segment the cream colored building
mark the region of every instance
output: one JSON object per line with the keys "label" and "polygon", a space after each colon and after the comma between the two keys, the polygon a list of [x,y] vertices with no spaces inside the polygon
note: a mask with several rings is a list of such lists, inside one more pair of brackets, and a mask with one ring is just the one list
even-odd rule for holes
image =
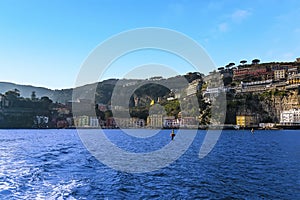
{"label": "cream colored building", "polygon": [[151,114],[153,115],[149,115],[147,119],[147,126],[153,128],[162,128],[163,126],[163,115],[159,114]]}
{"label": "cream colored building", "polygon": [[74,118],[74,123],[76,127],[85,127],[89,126],[89,117],[87,116],[78,116]]}
{"label": "cream colored building", "polygon": [[285,69],[282,69],[278,70],[274,70],[274,79],[277,80],[285,79],[286,77],[286,70]]}

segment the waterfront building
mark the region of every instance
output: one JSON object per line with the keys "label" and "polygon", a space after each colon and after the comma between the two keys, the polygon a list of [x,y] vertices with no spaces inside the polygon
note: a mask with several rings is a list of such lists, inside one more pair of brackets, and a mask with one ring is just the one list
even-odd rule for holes
{"label": "waterfront building", "polygon": [[145,125],[145,120],[137,118],[138,117],[125,117],[121,118],[114,118],[116,125],[121,128],[137,128],[144,127]]}
{"label": "waterfront building", "polygon": [[264,129],[271,129],[275,128],[275,123],[259,123],[259,128]]}
{"label": "waterfront building", "polygon": [[147,126],[153,128],[162,128],[163,126],[163,115],[159,114],[150,114],[147,119]]}
{"label": "waterfront building", "polygon": [[144,127],[145,125],[145,120],[143,119],[137,119],[135,122],[136,126],[139,127]]}
{"label": "waterfront building", "polygon": [[300,109],[289,109],[291,110],[286,110],[281,112],[280,117],[280,123],[286,125],[300,124]]}
{"label": "waterfront building", "polygon": [[123,117],[125,118],[120,117],[116,117],[114,118],[117,126],[121,128],[127,128],[132,127],[131,118],[127,117],[129,118]]}
{"label": "waterfront building", "polygon": [[238,125],[242,128],[247,127],[251,127],[256,125],[256,119],[254,115],[237,115],[236,118],[236,125]]}
{"label": "waterfront building", "polygon": [[116,122],[114,118],[112,117],[108,117],[106,120],[105,125],[106,123],[106,128],[115,128],[116,126]]}
{"label": "waterfront building", "polygon": [[85,127],[89,126],[89,117],[85,115],[81,116],[78,116],[74,117],[74,123],[76,127]]}
{"label": "waterfront building", "polygon": [[197,128],[199,124],[199,122],[196,117],[182,117],[180,121],[180,125],[181,127],[192,128]]}
{"label": "waterfront building", "polygon": [[178,128],[180,124],[179,125],[179,120],[175,119],[175,117],[173,116],[166,116],[168,117],[164,117],[163,120],[163,127],[168,128]]}
{"label": "waterfront building", "polygon": [[99,119],[95,116],[91,116],[89,120],[89,126],[92,127],[99,127]]}

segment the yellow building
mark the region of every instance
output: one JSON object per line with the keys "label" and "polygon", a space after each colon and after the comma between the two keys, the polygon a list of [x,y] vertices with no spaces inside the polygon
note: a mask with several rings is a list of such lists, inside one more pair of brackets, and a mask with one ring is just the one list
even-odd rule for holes
{"label": "yellow building", "polygon": [[256,125],[256,120],[254,116],[252,115],[237,115],[236,118],[236,124],[240,126],[241,127],[247,127],[251,126]]}
{"label": "yellow building", "polygon": [[74,118],[74,123],[76,127],[85,127],[89,126],[89,117],[84,115],[85,116],[78,116]]}
{"label": "yellow building", "polygon": [[290,76],[288,80],[288,83],[291,84],[300,84],[300,74],[296,74],[291,76]]}

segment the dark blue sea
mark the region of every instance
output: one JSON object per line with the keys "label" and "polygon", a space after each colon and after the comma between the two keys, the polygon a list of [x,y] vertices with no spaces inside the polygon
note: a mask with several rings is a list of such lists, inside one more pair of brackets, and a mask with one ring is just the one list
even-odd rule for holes
{"label": "dark blue sea", "polygon": [[[164,168],[149,172],[137,173],[124,172],[113,169],[98,161],[84,146],[76,130],[61,130],[0,130],[0,199],[86,199],[90,200],[97,199],[300,199],[300,131],[287,130],[257,131],[253,134],[249,131],[223,131],[211,152],[203,158],[199,158],[199,150],[207,131],[199,131],[187,151],[174,162]],[[121,148],[130,150],[132,152],[147,152],[154,151],[170,143],[170,130],[164,130],[154,136],[147,138],[135,138],[131,136],[127,136],[120,130],[108,130],[104,132],[110,140]],[[98,130],[83,130],[89,133]],[[175,140],[179,140],[175,135]]]}

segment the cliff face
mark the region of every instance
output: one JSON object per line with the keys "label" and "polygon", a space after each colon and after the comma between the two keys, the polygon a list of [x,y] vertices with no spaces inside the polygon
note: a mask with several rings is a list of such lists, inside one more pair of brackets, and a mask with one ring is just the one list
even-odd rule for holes
{"label": "cliff face", "polygon": [[280,121],[280,114],[283,110],[287,110],[295,108],[299,108],[300,104],[300,97],[298,89],[293,91],[289,91],[288,90],[287,95],[283,96],[273,96],[274,108],[274,113]]}
{"label": "cliff face", "polygon": [[298,90],[287,90],[282,92],[274,91],[269,91],[270,95],[266,97],[261,94],[258,94],[262,97],[258,103],[262,105],[263,110],[267,113],[269,117],[272,121],[277,123],[280,122],[280,114],[282,111],[300,107],[300,95]]}
{"label": "cliff face", "polygon": [[280,123],[280,115],[282,111],[291,109],[296,108],[300,108],[300,95],[298,89],[295,90],[275,91],[267,91],[260,93],[238,93],[232,96],[227,96],[227,104],[226,119],[226,123],[231,124],[235,123],[236,115],[244,115],[251,114],[256,116],[259,122],[271,122]]}

